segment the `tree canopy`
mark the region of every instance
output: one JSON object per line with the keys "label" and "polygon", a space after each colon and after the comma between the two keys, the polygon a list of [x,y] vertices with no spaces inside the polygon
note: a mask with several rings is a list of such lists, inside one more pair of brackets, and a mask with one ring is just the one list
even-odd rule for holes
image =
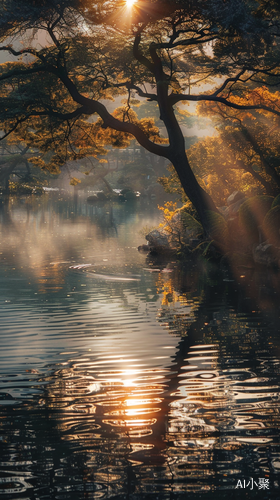
{"label": "tree canopy", "polygon": [[[271,118],[277,128],[280,115],[280,103],[278,91],[280,80],[279,54],[280,10],[278,1],[256,0],[138,0],[133,4],[118,0],[0,0],[0,50],[14,59],[0,65],[0,90],[1,98],[0,119],[3,138],[21,141],[39,151],[32,161],[40,166],[55,171],[67,160],[103,154],[108,144],[121,148],[133,138],[149,152],[166,158],[173,164],[185,192],[195,207],[206,232],[208,228],[207,210],[216,210],[214,201],[199,182],[190,166],[185,150],[184,137],[174,109],[181,102],[199,102],[211,104],[235,113],[250,113],[250,119],[260,123]],[[156,103],[159,117],[166,131],[167,139],[161,138],[152,118],[137,118],[137,107],[141,102]],[[122,105],[109,113],[107,102],[120,97],[124,99]],[[275,182],[255,148],[265,170],[266,182]],[[241,129],[245,122],[242,117]]]}

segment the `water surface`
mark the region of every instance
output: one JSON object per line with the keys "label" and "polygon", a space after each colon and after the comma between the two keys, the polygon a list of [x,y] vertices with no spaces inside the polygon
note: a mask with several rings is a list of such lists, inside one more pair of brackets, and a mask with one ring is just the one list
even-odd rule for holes
{"label": "water surface", "polygon": [[173,262],[152,261],[136,250],[143,243],[145,230],[159,224],[157,208],[146,202],[90,206],[81,199],[44,198],[12,200],[0,212],[0,485],[0,495],[8,499],[132,499],[238,498],[245,497],[279,498],[280,445],[279,440],[279,391],[280,369],[279,314],[279,274],[275,271],[236,268],[233,274],[204,262],[188,263],[183,269]]}

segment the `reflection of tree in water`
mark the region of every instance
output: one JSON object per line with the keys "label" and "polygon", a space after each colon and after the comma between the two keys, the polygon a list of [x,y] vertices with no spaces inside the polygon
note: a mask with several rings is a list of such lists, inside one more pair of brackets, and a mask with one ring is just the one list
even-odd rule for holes
{"label": "reflection of tree in water", "polygon": [[[46,385],[45,393],[34,403],[26,404],[25,424],[16,423],[23,444],[20,459],[38,463],[41,474],[39,487],[36,481],[35,495],[43,495],[52,490],[57,498],[108,498],[138,500],[154,498],[167,499],[182,499],[190,495],[198,498],[205,492],[208,498],[227,498],[234,489],[238,478],[261,477],[269,476],[271,485],[270,498],[278,498],[273,486],[277,471],[276,461],[279,444],[276,432],[279,425],[279,360],[274,356],[268,343],[273,341],[273,330],[264,325],[259,313],[252,313],[252,309],[243,298],[244,291],[233,282],[217,278],[217,274],[208,274],[203,288],[199,283],[201,273],[191,267],[187,273],[159,273],[156,284],[162,293],[162,305],[159,311],[159,322],[163,321],[172,333],[181,334],[176,355],[170,365],[163,369],[139,367],[125,372],[107,356],[99,357],[92,353],[81,359],[74,359],[43,380]],[[13,446],[12,432],[9,436],[10,443],[5,452],[7,457]],[[10,411],[4,424],[9,428]],[[37,468],[30,464],[31,472]],[[111,286],[122,288],[120,283]]]}
{"label": "reflection of tree in water", "polygon": [[[187,479],[192,475],[196,476],[200,466],[204,468],[205,482],[209,481],[209,475],[216,474],[216,482],[221,484],[222,474],[228,478],[228,484],[233,485],[235,478],[231,469],[236,473],[241,470],[244,477],[256,476],[256,470],[261,477],[269,475],[272,484],[279,471],[279,465],[274,465],[280,448],[277,430],[280,424],[278,411],[279,401],[279,356],[275,356],[276,328],[263,319],[258,309],[259,303],[254,305],[255,291],[248,297],[248,282],[245,288],[228,279],[218,280],[216,272],[211,280],[211,274],[204,288],[204,297],[195,314],[195,319],[192,323],[184,322],[183,338],[180,343],[176,358],[177,364],[177,372],[182,385],[177,388],[177,394],[186,397],[171,404],[169,431],[167,435],[169,451],[174,458],[174,475]],[[197,343],[197,349],[189,348]]]}
{"label": "reflection of tree in water", "polygon": [[167,267],[158,275],[157,282],[157,292],[162,295],[161,307],[158,313],[158,319],[160,323],[167,323],[170,333],[174,332],[176,335],[184,336],[189,327],[196,318],[196,312],[203,299],[204,291],[202,284],[201,276],[205,270],[199,268],[194,262],[190,262],[190,266],[185,273],[179,268],[170,269]]}

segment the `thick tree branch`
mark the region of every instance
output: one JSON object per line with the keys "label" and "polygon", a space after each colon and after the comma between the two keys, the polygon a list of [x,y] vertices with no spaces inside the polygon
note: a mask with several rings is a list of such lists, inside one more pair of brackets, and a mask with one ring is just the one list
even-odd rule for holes
{"label": "thick tree branch", "polygon": [[134,84],[131,84],[130,87],[131,90],[135,90],[140,97],[146,98],[150,101],[158,101],[157,95],[152,93],[149,93],[144,91],[138,86]]}
{"label": "thick tree branch", "polygon": [[141,87],[134,84],[130,81],[125,82],[113,84],[108,83],[108,85],[106,85],[106,88],[119,88],[124,87],[128,89],[129,90],[135,90],[139,96],[147,99],[150,101],[157,101],[158,99],[156,94],[145,92],[145,91],[141,89]]}
{"label": "thick tree branch", "polygon": [[136,60],[140,62],[142,64],[152,73],[154,73],[154,66],[152,62],[146,57],[142,54],[139,48],[140,43],[141,39],[141,34],[139,33],[136,34],[133,47],[133,54]]}
{"label": "thick tree branch", "polygon": [[165,157],[169,159],[170,150],[168,146],[162,146],[151,141],[148,138],[141,128],[135,124],[128,122],[122,122],[109,113],[106,107],[100,102],[86,97],[79,93],[78,89],[68,76],[65,70],[61,69],[54,71],[55,73],[60,79],[68,90],[74,101],[82,105],[84,114],[90,115],[97,113],[102,119],[104,123],[104,127],[109,127],[117,131],[127,133],[133,135],[139,143],[142,146],[152,153],[159,156]]}
{"label": "thick tree branch", "polygon": [[45,57],[40,53],[34,49],[29,48],[29,49],[26,48],[19,51],[15,50],[11,45],[6,45],[8,46],[4,46],[0,47],[0,51],[7,51],[11,54],[17,57],[21,56],[25,54],[28,54],[38,58],[39,59],[44,62],[46,61]]}

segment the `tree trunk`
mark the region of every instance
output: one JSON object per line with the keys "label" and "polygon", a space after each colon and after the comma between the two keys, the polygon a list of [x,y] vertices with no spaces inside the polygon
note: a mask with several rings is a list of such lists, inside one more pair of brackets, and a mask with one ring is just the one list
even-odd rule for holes
{"label": "tree trunk", "polygon": [[188,161],[185,151],[175,153],[173,159],[172,156],[170,158],[179,178],[185,193],[192,203],[197,211],[204,230],[207,236],[211,235],[210,234],[209,217],[207,217],[207,211],[212,210],[210,211],[218,212],[218,211],[212,199],[201,186],[200,186],[195,177]]}
{"label": "tree trunk", "polygon": [[157,53],[153,44],[150,44],[150,54],[153,61],[153,71],[157,84],[157,98],[161,119],[164,123],[167,131],[170,145],[168,157],[172,163],[177,173],[183,188],[186,194],[196,209],[206,235],[210,237],[211,229],[209,219],[206,213],[210,210],[217,212],[218,211],[212,199],[202,188],[199,184],[191,168],[186,155],[185,146],[185,140],[180,126],[176,117],[170,97],[168,93],[169,85],[169,81],[168,77],[164,72],[161,60]]}
{"label": "tree trunk", "polygon": [[210,236],[211,231],[209,219],[207,213],[209,210],[217,212],[218,211],[212,199],[199,184],[192,170],[187,157],[185,149],[185,140],[179,124],[174,112],[173,106],[171,105],[167,91],[167,86],[160,81],[157,85],[158,102],[160,111],[160,116],[164,123],[168,134],[170,144],[168,157],[172,163],[176,171],[184,191],[196,209],[206,236]]}

